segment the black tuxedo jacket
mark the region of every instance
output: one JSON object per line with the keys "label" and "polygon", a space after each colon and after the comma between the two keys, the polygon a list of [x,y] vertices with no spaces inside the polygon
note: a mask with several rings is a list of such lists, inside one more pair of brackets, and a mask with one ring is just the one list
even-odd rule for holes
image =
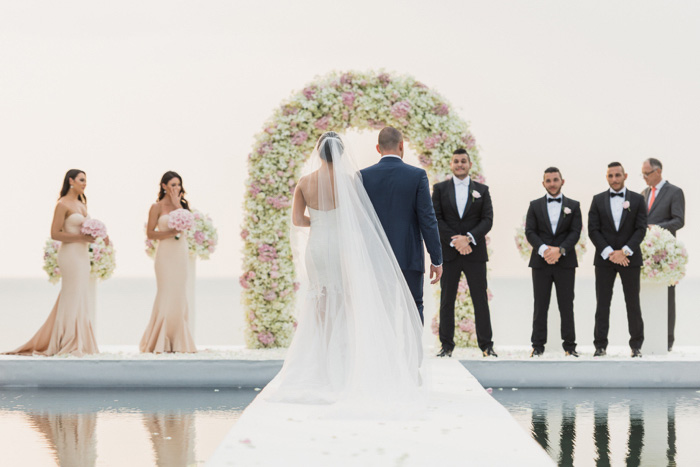
{"label": "black tuxedo jacket", "polygon": [[[561,211],[555,234],[552,230],[548,210],[547,196],[531,201],[527,214],[525,231],[526,236],[533,249],[529,264],[530,268],[542,268],[555,266],[547,263],[538,253],[539,248],[544,244],[563,248],[567,251],[565,256],[561,256],[556,265],[565,268],[576,268],[578,264],[575,247],[580,237],[582,229],[582,217],[579,202],[562,196]],[[568,215],[563,211],[567,208],[571,210]]]}
{"label": "black tuxedo jacket", "polygon": [[623,210],[621,218],[619,231],[615,231],[615,226],[611,211],[609,190],[594,196],[588,216],[588,226],[589,236],[596,248],[594,263],[595,266],[611,267],[615,266],[612,262],[601,257],[601,253],[607,246],[611,246],[616,251],[627,245],[634,254],[629,258],[631,267],[642,267],[643,261],[640,245],[645,235],[647,227],[647,218],[646,207],[643,196],[627,189],[625,198],[630,204],[629,208]]}
{"label": "black tuxedo jacket", "polygon": [[[469,194],[463,216],[460,217],[456,202],[454,182],[451,179],[434,184],[432,199],[437,220],[444,261],[449,261],[461,257],[466,261],[483,262],[488,261],[488,256],[485,237],[492,227],[493,223],[493,208],[488,186],[476,182],[472,179],[469,186]],[[465,235],[470,232],[477,244],[472,246],[472,253],[462,256],[455,248],[450,246],[452,235]],[[479,192],[480,198],[473,195],[474,191]]]}

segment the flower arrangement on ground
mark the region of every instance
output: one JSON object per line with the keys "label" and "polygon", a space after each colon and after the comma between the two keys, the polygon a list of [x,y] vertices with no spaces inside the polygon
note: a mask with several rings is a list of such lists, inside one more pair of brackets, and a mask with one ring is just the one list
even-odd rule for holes
{"label": "flower arrangement on ground", "polygon": [[685,276],[688,259],[688,253],[682,242],[678,241],[669,231],[658,226],[653,226],[648,229],[644,239],[641,244],[643,263],[641,274],[642,280],[666,284],[670,286],[675,285]]}

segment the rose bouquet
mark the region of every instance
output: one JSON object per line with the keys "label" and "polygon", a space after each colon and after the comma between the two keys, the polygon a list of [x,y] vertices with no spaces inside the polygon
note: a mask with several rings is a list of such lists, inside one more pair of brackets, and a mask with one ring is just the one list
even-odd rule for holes
{"label": "rose bouquet", "polygon": [[[515,229],[516,233],[514,238],[516,246],[520,255],[523,260],[527,261],[530,259],[532,252],[532,247],[528,241],[525,232],[526,224],[526,220],[524,217],[521,226]],[[581,236],[575,247],[576,253],[579,260],[587,251],[587,235],[584,229],[582,228]],[[563,211],[562,215],[566,215],[571,214],[571,211],[565,207]]]}
{"label": "rose bouquet", "polygon": [[[91,270],[91,276],[98,279],[103,280],[110,278],[116,266],[114,249],[112,243],[107,245],[103,237],[97,237],[95,242],[89,244],[89,254]],[[50,239],[45,242],[44,253],[44,264],[43,269],[47,273],[50,282],[55,284],[60,280],[61,276],[60,270],[58,266],[57,257],[61,242]]]}
{"label": "rose bouquet", "polygon": [[179,232],[174,238],[179,241],[182,232],[186,232],[193,228],[195,219],[193,214],[188,210],[182,208],[169,212],[168,221],[168,228],[176,230]]}
{"label": "rose bouquet", "polygon": [[81,229],[81,233],[85,235],[90,235],[96,238],[103,238],[103,239],[107,237],[107,231],[106,227],[104,223],[96,219],[86,219],[82,224]]}
{"label": "rose bouquet", "polygon": [[215,251],[218,241],[218,234],[216,229],[213,224],[211,217],[197,210],[193,210],[194,221],[194,225],[192,229],[188,230],[187,236],[190,254],[205,260],[209,259],[211,254]]}
{"label": "rose bouquet", "polygon": [[682,242],[678,241],[669,231],[658,226],[654,226],[648,229],[644,239],[641,244],[641,248],[643,263],[641,274],[643,280],[655,282],[665,283],[669,285],[675,285],[685,276],[688,259],[688,253]]}

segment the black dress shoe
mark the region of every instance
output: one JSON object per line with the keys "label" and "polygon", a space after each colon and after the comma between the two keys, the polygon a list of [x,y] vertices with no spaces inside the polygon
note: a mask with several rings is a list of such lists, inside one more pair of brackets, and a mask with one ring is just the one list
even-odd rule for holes
{"label": "black dress shoe", "polygon": [[489,347],[483,351],[483,356],[486,357],[490,357],[488,356],[494,357],[498,357],[498,355],[494,352],[493,347]]}
{"label": "black dress shoe", "polygon": [[575,350],[571,350],[569,351],[565,351],[565,356],[569,357],[567,356],[579,357],[579,355],[577,351]]}
{"label": "black dress shoe", "polygon": [[435,356],[440,357],[451,357],[452,355],[453,350],[447,350],[443,348],[442,348],[440,352]]}
{"label": "black dress shoe", "polygon": [[599,357],[606,356],[606,350],[603,348],[596,348],[596,349],[593,356],[595,357]]}
{"label": "black dress shoe", "polygon": [[631,352],[631,357],[634,358],[641,358],[642,356],[641,350],[639,349],[632,349]]}
{"label": "black dress shoe", "polygon": [[533,357],[540,357],[543,355],[543,351],[538,349],[535,349],[533,348],[530,355],[531,359]]}

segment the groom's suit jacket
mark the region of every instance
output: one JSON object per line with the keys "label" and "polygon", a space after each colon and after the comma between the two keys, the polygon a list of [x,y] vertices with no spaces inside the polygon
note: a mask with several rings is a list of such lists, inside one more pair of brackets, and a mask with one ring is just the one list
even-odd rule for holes
{"label": "groom's suit jacket", "polygon": [[[456,249],[450,246],[453,236],[471,234],[474,238],[476,245],[472,245],[472,253],[463,256],[465,261],[474,262],[488,262],[488,256],[485,236],[491,230],[493,223],[493,208],[488,186],[477,182],[471,179],[470,183],[469,194],[463,215],[460,217],[457,205],[455,188],[452,179],[434,184],[432,198],[434,207],[438,220],[440,235],[445,261],[450,261],[462,257]],[[479,192],[479,197],[474,197],[474,191]]]}
{"label": "groom's suit jacket", "polygon": [[[549,217],[547,195],[532,201],[527,213],[525,231],[527,239],[533,248],[529,264],[530,268],[546,268],[555,265],[549,265],[539,254],[539,248],[544,244],[556,247],[563,247],[566,251],[566,255],[561,257],[556,264],[562,268],[574,268],[578,267],[577,257],[575,247],[580,238],[582,230],[582,217],[579,202],[562,196],[561,211],[555,232],[552,231],[551,222]],[[565,213],[566,208],[570,210],[570,214]]]}
{"label": "groom's suit jacket", "polygon": [[393,251],[402,270],[425,272],[425,264],[423,242],[424,240],[433,265],[442,265],[442,259],[437,222],[430,197],[429,184],[426,172],[422,169],[406,164],[398,157],[382,157],[378,163],[360,171],[363,184],[392,247]]}
{"label": "groom's suit jacket", "polygon": [[[647,220],[648,224],[653,224],[668,230],[675,236],[677,231],[684,226],[685,208],[685,200],[683,190],[667,181],[657,193],[653,204],[647,215]],[[651,190],[648,186],[642,192],[647,207]]]}
{"label": "groom's suit jacket", "polygon": [[608,245],[617,251],[626,245],[632,250],[633,255],[629,257],[631,267],[641,267],[643,263],[640,245],[644,238],[647,228],[647,222],[646,207],[643,196],[627,189],[624,200],[630,203],[629,208],[623,209],[619,229],[616,230],[610,203],[610,191],[608,190],[594,196],[588,216],[588,228],[589,236],[596,249],[594,261],[594,267],[615,267],[611,261],[602,259],[601,253]]}

